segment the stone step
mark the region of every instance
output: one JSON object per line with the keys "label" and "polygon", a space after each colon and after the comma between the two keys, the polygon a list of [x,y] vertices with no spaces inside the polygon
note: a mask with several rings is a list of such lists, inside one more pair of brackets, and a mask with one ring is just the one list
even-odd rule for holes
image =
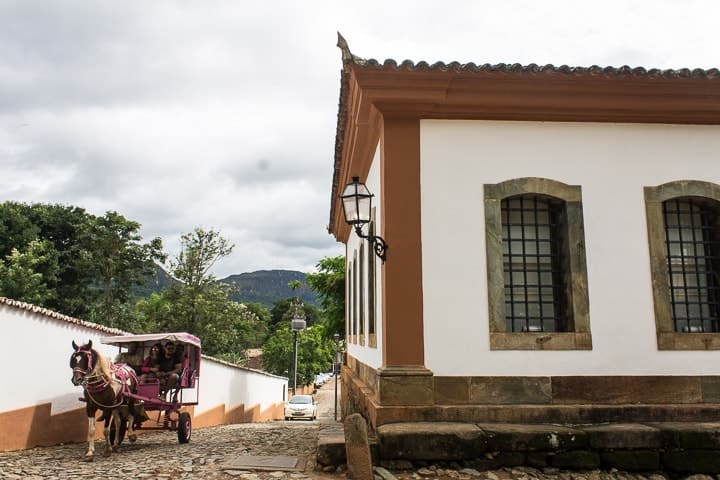
{"label": "stone step", "polygon": [[[370,443],[374,464],[396,465],[432,462],[458,462],[469,468],[486,469],[517,466],[548,467],[575,469],[616,468],[621,470],[644,471],[663,469],[671,472],[686,473],[720,473],[720,423],[680,422],[607,424],[575,426],[493,423],[416,422],[385,424],[378,428],[377,435]],[[337,466],[345,462],[344,437],[342,431],[320,431],[317,464]]]}

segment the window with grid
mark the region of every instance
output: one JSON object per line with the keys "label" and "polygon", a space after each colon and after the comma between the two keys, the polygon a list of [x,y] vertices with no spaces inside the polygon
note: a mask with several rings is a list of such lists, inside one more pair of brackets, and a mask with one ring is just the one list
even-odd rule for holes
{"label": "window with grid", "polygon": [[718,300],[720,296],[720,284],[718,280],[720,269],[720,239],[718,235],[718,220],[719,202],[692,198],[675,198],[663,202],[662,207],[665,230],[665,239],[670,295],[671,316],[675,332],[699,333],[716,332],[720,331],[718,323]]}
{"label": "window with grid", "polygon": [[563,296],[566,289],[561,244],[561,227],[564,202],[537,195],[523,195],[504,199],[501,204],[505,311],[508,332],[554,332],[565,331],[567,323]]}
{"label": "window with grid", "polygon": [[483,184],[485,209],[488,300],[488,319],[491,350],[592,350],[592,338],[589,319],[589,304],[581,187],[539,177],[512,178],[497,184]]}

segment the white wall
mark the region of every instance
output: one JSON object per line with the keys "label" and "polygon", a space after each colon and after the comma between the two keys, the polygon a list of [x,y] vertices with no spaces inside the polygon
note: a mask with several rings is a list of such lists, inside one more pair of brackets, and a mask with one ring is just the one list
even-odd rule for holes
{"label": "white wall", "polygon": [[[720,126],[711,126],[426,120],[421,122],[421,158],[423,283],[426,366],[437,375],[654,375],[719,375],[717,352],[679,351],[657,351],[643,189],[670,181],[688,179],[720,183]],[[542,177],[582,187],[593,351],[489,351],[489,343],[483,185],[522,177]]]}
{"label": "white wall", "polygon": [[[376,284],[375,288],[376,296],[376,330],[377,348],[372,348],[368,346],[367,334],[368,330],[367,326],[368,319],[366,314],[364,319],[365,325],[364,331],[366,336],[364,345],[349,343],[347,350],[349,354],[364,363],[374,368],[380,368],[382,364],[382,274],[381,263],[370,246],[367,242],[365,248],[366,258],[376,262]],[[367,179],[360,179],[375,196],[372,203],[376,210],[376,224],[375,233],[382,236],[382,223],[380,179],[380,148],[378,144]],[[357,251],[359,259],[360,239],[355,235],[354,229],[349,238],[346,248],[346,259],[351,266],[354,254]],[[368,297],[366,293],[364,312],[368,312]],[[350,305],[346,304],[346,318],[348,318]],[[367,226],[363,232],[367,234]],[[363,281],[368,282],[367,277]],[[351,285],[347,281],[346,286]],[[368,286],[365,286],[367,293]]]}
{"label": "white wall", "polygon": [[[0,325],[5,333],[0,355],[0,362],[4,366],[3,379],[3,393],[0,397],[0,413],[52,402],[52,414],[85,407],[77,398],[82,396],[82,388],[71,385],[72,372],[68,364],[73,351],[71,341],[82,345],[91,339],[96,350],[109,357],[114,357],[118,352],[117,347],[100,344],[100,338],[121,333],[100,326],[94,327],[81,325],[0,303]],[[287,379],[228,365],[203,357],[200,376],[199,404],[194,408],[195,416],[224,403],[227,411],[243,403],[247,407],[259,405],[263,410],[283,401],[283,393],[287,387]],[[187,402],[193,398],[192,390],[185,390],[183,399]]]}

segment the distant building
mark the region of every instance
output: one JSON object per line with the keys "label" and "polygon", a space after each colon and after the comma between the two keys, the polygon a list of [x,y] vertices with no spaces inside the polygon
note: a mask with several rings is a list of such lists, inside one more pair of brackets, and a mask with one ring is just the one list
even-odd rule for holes
{"label": "distant building", "polygon": [[[342,391],[347,409],[362,412],[373,426],[400,421],[600,422],[630,420],[715,420],[720,412],[720,76],[719,70],[654,70],[619,68],[421,63],[367,60],[354,56],[341,39],[343,59],[329,230],[347,248],[346,355]],[[374,193],[371,229],[389,245],[384,264],[344,221],[339,195],[355,175]]]}
{"label": "distant building", "polygon": [[263,353],[262,349],[258,348],[259,349],[250,349],[246,350],[246,361],[244,365],[245,367],[257,370],[263,370]]}

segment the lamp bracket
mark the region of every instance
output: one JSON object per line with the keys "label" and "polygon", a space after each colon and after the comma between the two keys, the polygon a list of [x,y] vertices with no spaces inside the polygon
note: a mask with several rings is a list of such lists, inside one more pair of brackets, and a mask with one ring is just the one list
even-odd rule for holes
{"label": "lamp bracket", "polygon": [[382,237],[375,235],[366,235],[362,232],[362,228],[360,224],[355,224],[355,231],[358,237],[364,239],[368,239],[372,245],[376,255],[381,259],[383,264],[386,260],[386,253],[388,246],[386,242]]}

